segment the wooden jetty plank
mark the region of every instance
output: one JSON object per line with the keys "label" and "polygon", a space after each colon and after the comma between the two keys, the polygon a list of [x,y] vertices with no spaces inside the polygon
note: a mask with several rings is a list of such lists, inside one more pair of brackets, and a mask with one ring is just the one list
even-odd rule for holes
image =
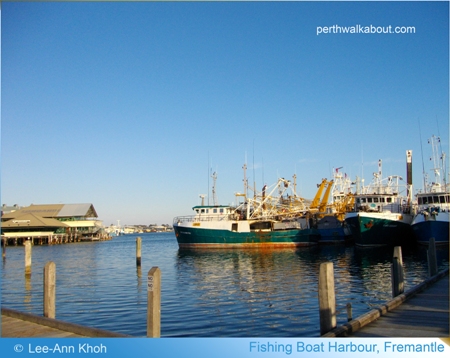
{"label": "wooden jetty plank", "polygon": [[33,337],[56,338],[68,338],[87,337],[69,332],[60,330],[46,326],[43,326],[35,323],[14,318],[2,315],[2,337],[6,338]]}
{"label": "wooden jetty plank", "polygon": [[388,336],[395,337],[449,337],[450,316],[449,297],[449,279],[447,275],[425,291],[417,294],[413,297],[394,310],[387,313],[368,325],[351,334],[351,336],[358,337],[384,337]]}
{"label": "wooden jetty plank", "polygon": [[400,295],[383,305],[323,335],[322,337],[353,336],[354,337],[449,337],[450,325],[449,280],[449,269],[446,269],[413,288],[404,294]]}
{"label": "wooden jetty plank", "polygon": [[67,338],[74,337],[131,337],[124,334],[112,332],[95,328],[87,327],[72,323],[58,320],[5,308],[2,307],[2,328],[1,337],[34,337],[59,338],[63,337]]}

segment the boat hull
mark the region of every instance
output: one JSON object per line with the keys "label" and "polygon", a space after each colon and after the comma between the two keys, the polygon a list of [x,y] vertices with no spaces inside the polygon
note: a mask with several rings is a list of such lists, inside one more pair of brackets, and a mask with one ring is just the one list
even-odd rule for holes
{"label": "boat hull", "polygon": [[352,237],[351,233],[349,229],[345,227],[335,227],[337,228],[318,229],[320,234],[319,244],[338,244],[349,243],[352,241]]}
{"label": "boat hull", "polygon": [[319,232],[315,229],[267,231],[236,232],[223,229],[217,229],[199,228],[173,225],[178,244],[180,248],[228,248],[232,249],[249,248],[292,248],[315,245],[317,244],[320,236]]}
{"label": "boat hull", "polygon": [[412,225],[412,229],[417,241],[419,244],[428,245],[431,237],[435,237],[435,245],[442,245],[449,244],[449,212],[440,212],[437,218],[431,219],[425,216],[421,213],[417,214],[413,221]]}
{"label": "boat hull", "polygon": [[350,243],[352,240],[351,232],[345,222],[342,222],[333,216],[329,217],[325,217],[318,221],[317,226],[318,230],[320,234],[319,244],[337,244]]}
{"label": "boat hull", "polygon": [[376,213],[366,212],[356,212],[347,214],[345,219],[351,230],[355,245],[360,246],[372,247],[381,246],[404,246],[413,244],[415,242],[411,227],[412,216],[408,214]]}

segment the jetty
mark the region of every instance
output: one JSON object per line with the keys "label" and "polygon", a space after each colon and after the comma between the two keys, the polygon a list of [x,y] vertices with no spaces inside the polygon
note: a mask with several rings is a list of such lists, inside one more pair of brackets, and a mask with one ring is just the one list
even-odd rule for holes
{"label": "jetty", "polygon": [[322,335],[321,337],[449,337],[450,316],[449,295],[449,269],[447,268],[406,292],[395,297],[383,305],[357,318]]}
{"label": "jetty", "polygon": [[22,312],[6,308],[1,308],[2,318],[1,337],[6,338],[34,337],[49,338],[69,338],[92,337],[131,337],[127,335],[81,325]]}

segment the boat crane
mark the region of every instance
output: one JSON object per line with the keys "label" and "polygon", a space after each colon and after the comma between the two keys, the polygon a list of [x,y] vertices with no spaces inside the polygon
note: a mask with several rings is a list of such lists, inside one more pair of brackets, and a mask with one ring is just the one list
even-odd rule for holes
{"label": "boat crane", "polygon": [[316,194],[310,206],[310,210],[314,210],[319,208],[320,198],[322,197],[322,193],[326,184],[327,184],[327,179],[325,178],[323,178],[321,183],[319,184],[318,185],[318,189]]}

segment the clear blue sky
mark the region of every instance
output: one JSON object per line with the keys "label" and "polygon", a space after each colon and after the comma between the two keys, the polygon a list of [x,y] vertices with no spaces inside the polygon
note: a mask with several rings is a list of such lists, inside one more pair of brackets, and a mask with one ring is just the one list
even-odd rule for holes
{"label": "clear blue sky", "polygon": [[[421,189],[422,176],[421,136],[426,168],[431,168],[428,158],[431,150],[425,139],[440,134],[444,152],[449,153],[449,2],[219,2],[188,2],[38,3],[2,2],[1,17],[2,145],[1,202],[9,204],[93,203],[104,224],[171,224],[174,216],[189,214],[212,183],[211,171],[217,171],[217,196],[221,204],[233,203],[235,192],[242,191],[243,165],[247,159],[249,181],[261,189],[264,184],[272,185],[280,177],[290,179],[297,174],[299,193],[306,198],[313,197],[322,178],[331,178],[332,168],[341,167],[353,179],[362,174],[368,183],[379,159],[383,159],[383,174],[406,175],[405,151],[413,149],[414,186]],[[317,26],[414,26],[414,34],[317,34]]]}

